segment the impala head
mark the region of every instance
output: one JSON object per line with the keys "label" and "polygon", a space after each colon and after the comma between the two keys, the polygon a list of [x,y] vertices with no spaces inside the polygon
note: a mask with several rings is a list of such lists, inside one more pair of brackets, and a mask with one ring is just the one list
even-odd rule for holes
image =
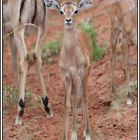
{"label": "impala head", "polygon": [[84,9],[92,5],[92,0],[80,0],[79,2],[75,2],[71,0],[68,0],[64,2],[60,3],[61,0],[44,0],[44,2],[48,8],[49,7],[51,9],[55,9],[61,12],[59,13],[65,17],[64,22],[65,25],[67,26],[71,26],[73,23],[72,17],[77,14],[78,14],[80,10]]}

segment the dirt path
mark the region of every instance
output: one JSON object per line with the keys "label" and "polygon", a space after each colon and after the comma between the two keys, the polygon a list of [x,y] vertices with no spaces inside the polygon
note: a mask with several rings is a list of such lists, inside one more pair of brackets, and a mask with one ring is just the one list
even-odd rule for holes
{"label": "dirt path", "polygon": [[[127,106],[125,101],[126,97],[125,86],[126,84],[122,69],[122,59],[119,47],[117,50],[118,58],[116,64],[116,83],[117,91],[114,97],[111,92],[111,47],[109,47],[107,54],[101,61],[97,62],[92,65],[88,83],[89,112],[90,122],[91,127],[95,140],[136,140],[137,136],[137,101],[135,97],[132,106]],[[59,57],[54,57],[54,64],[44,64],[43,69],[44,76],[47,81],[49,75],[49,84],[52,88],[51,92],[48,88],[49,96],[50,100],[54,114],[54,117],[50,119],[47,119],[37,100],[35,100],[34,95],[38,99],[41,94],[41,90],[37,75],[35,70],[32,65],[28,73],[26,87],[30,91],[32,95],[30,101],[26,105],[24,117],[24,122],[23,126],[15,126],[14,122],[16,115],[17,105],[16,103],[10,104],[4,108],[3,113],[3,139],[6,140],[62,140],[64,128],[64,94],[62,85],[62,81],[61,77],[58,63],[59,61]],[[103,3],[105,4],[94,9],[87,10],[85,13],[83,11],[79,16],[80,18],[76,17],[75,20],[80,23],[88,17],[95,15],[93,22],[93,26],[95,27],[98,32],[99,37],[99,41],[102,42],[102,38],[105,40],[110,41],[110,19],[108,13],[109,7],[109,3]],[[4,87],[8,85],[12,86],[16,86],[16,81],[10,66],[10,56],[9,45],[6,41],[6,45],[3,50],[4,54],[3,71],[3,85]],[[58,15],[58,13],[51,11],[49,24],[48,33],[46,37],[46,42],[52,38],[58,38],[58,33],[63,31],[63,18]],[[82,112],[79,102],[78,123],[78,136],[79,140],[83,140],[82,117]],[[137,78],[137,72],[135,66],[131,67],[132,84]],[[131,45],[130,52],[130,57],[136,62],[136,52],[135,48]],[[28,46],[32,46],[35,42],[36,38],[36,34],[35,36],[28,37],[27,42]],[[72,111],[70,114],[70,122],[72,119]],[[132,92],[136,94],[136,91]]]}

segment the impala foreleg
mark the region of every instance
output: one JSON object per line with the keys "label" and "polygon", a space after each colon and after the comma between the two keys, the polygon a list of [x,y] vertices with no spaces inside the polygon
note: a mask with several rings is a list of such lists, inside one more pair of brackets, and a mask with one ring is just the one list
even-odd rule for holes
{"label": "impala foreleg", "polygon": [[66,98],[65,105],[66,103],[65,108],[65,125],[64,136],[64,140],[68,140],[68,133],[69,123],[69,119],[70,105],[70,101],[72,89],[72,80],[69,74],[66,74],[64,77],[64,88],[66,92],[66,94],[65,92],[66,96],[65,100]]}
{"label": "impala foreleg", "polygon": [[83,108],[83,114],[84,128],[84,134],[85,140],[91,140],[91,132],[89,122],[89,118],[88,114],[89,116],[88,111],[88,104],[87,89],[87,81],[89,73],[89,69],[91,68],[87,68],[86,70],[85,68],[85,71],[83,79],[83,84],[82,82],[83,88],[82,100]]}
{"label": "impala foreleg", "polygon": [[73,103],[73,124],[72,133],[71,140],[77,140],[77,105],[78,101],[77,94],[75,87],[72,88],[73,101],[74,105]]}
{"label": "impala foreleg", "polygon": [[20,87],[19,85],[20,89],[19,103],[18,108],[18,114],[16,119],[15,124],[20,124],[21,126],[22,122],[22,118],[24,113],[25,101],[24,102],[25,91],[25,85],[27,72],[28,66],[28,59],[27,61],[28,57],[26,47],[24,39],[24,31],[25,31],[23,27],[22,29],[17,32],[15,32],[14,37],[15,37],[15,41],[19,52],[20,58],[20,70],[19,74],[20,76]]}

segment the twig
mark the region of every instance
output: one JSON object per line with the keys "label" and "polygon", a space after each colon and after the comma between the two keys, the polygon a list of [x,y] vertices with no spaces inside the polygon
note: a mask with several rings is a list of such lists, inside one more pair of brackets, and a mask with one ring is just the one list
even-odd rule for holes
{"label": "twig", "polygon": [[34,24],[30,23],[26,23],[16,28],[7,34],[5,35],[3,39],[5,39],[12,34],[20,29],[21,29],[25,26],[33,26],[33,27],[38,29],[38,27]]}

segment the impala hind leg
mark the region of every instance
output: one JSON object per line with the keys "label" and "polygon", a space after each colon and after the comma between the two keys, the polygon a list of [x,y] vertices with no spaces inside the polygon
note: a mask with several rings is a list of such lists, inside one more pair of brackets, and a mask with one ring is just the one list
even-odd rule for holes
{"label": "impala hind leg", "polygon": [[115,67],[116,53],[116,48],[117,42],[120,32],[120,30],[116,28],[117,29],[113,29],[113,31],[111,35],[111,39],[112,51],[112,59],[111,63],[112,67],[112,91],[114,94],[115,90]]}
{"label": "impala hind leg", "polygon": [[124,63],[125,68],[127,83],[127,104],[130,105],[132,104],[131,96],[130,81],[130,71],[129,56],[129,47],[126,39],[123,39],[123,46],[122,47],[124,54],[123,53]]}
{"label": "impala hind leg", "polygon": [[77,109],[78,99],[77,94],[78,94],[75,86],[74,85],[73,83],[72,85],[72,89],[73,103],[74,103],[73,106],[73,124],[72,133],[71,140],[77,140]]}
{"label": "impala hind leg", "polygon": [[87,97],[86,93],[87,95],[86,91],[85,87],[86,89],[86,85],[84,85],[84,91],[82,99],[83,101],[82,100],[83,104],[83,117],[84,121],[83,119],[84,123],[84,134],[85,140],[91,140],[91,135],[89,122],[88,111],[88,104]]}
{"label": "impala hind leg", "polygon": [[42,48],[44,44],[45,34],[46,36],[45,31],[45,26],[44,28],[45,24],[44,26],[39,26],[38,31],[38,37],[36,46],[35,51],[35,53],[33,55],[35,62],[36,68],[39,78],[41,86],[43,97],[42,95],[42,99],[44,106],[44,108],[48,115],[47,117],[51,117],[53,116],[50,103],[46,89],[45,82],[43,75],[42,69],[42,65],[41,50],[41,46]]}
{"label": "impala hind leg", "polygon": [[11,47],[10,45],[11,53],[11,60],[12,68],[16,77],[17,81],[18,92],[20,92],[20,79],[19,72],[19,68],[17,64],[17,48],[15,43],[14,36],[12,33],[10,36],[10,43]]}
{"label": "impala hind leg", "polygon": [[18,49],[20,57],[20,73],[19,71],[20,79],[20,84],[19,88],[20,92],[19,100],[18,109],[18,114],[16,118],[15,124],[20,124],[21,126],[22,122],[22,118],[24,113],[25,103],[24,99],[25,93],[25,85],[27,72],[28,66],[28,59],[27,61],[28,57],[26,47],[24,39],[24,33],[25,29],[23,27],[22,29],[14,33],[14,34],[16,45]]}
{"label": "impala hind leg", "polygon": [[137,30],[133,30],[131,33],[131,35],[130,39],[133,45],[136,45],[134,46],[138,48],[137,43]]}

